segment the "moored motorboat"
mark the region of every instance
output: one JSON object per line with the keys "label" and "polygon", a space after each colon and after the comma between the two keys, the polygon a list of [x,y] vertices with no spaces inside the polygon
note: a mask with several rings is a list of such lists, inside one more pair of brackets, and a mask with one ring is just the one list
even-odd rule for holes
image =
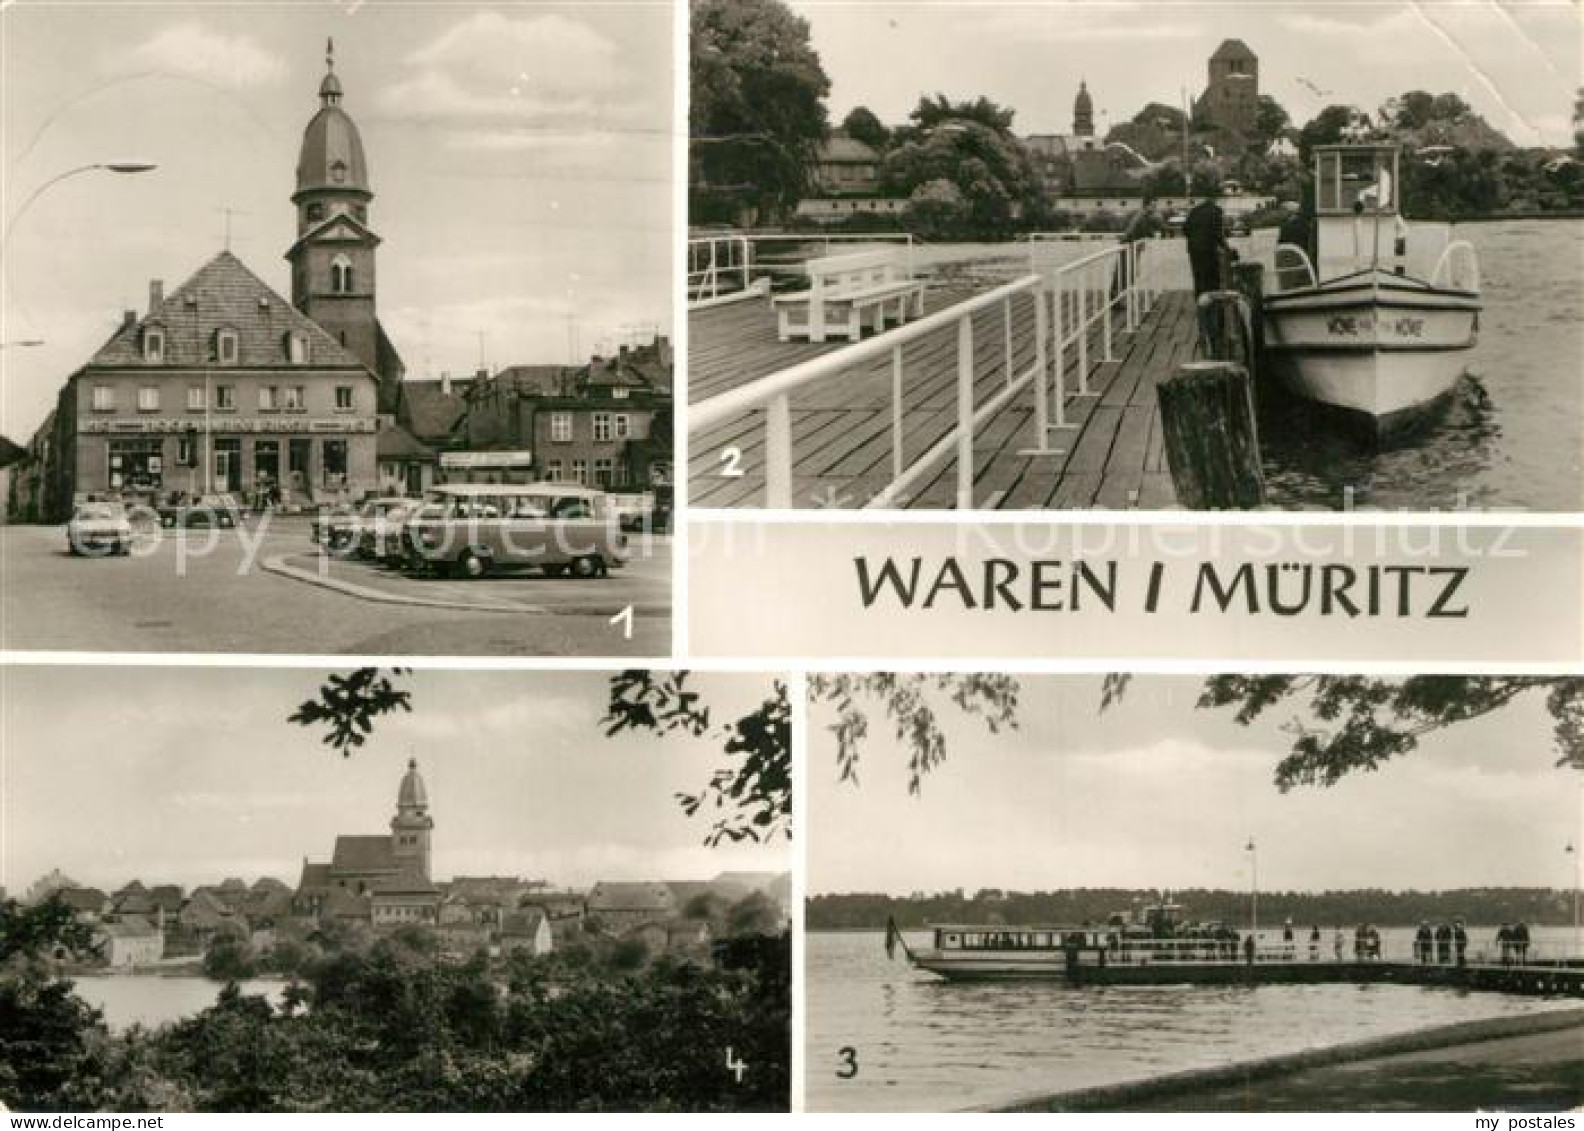
{"label": "moored motorboat", "polygon": [[1327,408],[1374,440],[1385,439],[1416,426],[1450,397],[1476,343],[1482,301],[1477,258],[1470,243],[1451,239],[1450,225],[1406,222],[1398,211],[1399,151],[1395,145],[1358,143],[1321,146],[1316,149],[1316,229],[1313,249],[1285,243],[1276,248],[1274,282],[1263,301],[1266,353],[1272,367],[1294,393]]}

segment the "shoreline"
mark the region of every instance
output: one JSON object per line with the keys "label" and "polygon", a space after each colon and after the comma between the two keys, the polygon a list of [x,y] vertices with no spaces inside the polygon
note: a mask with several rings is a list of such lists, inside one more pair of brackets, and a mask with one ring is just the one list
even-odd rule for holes
{"label": "shoreline", "polygon": [[1570,1046],[1580,1050],[1576,1059],[1584,1066],[1584,1008],[1567,1008],[1523,1015],[1449,1024],[1383,1037],[1107,1085],[1035,1095],[967,1110],[1014,1112],[1069,1112],[1130,1110],[1199,1110],[1193,1102],[1228,1090],[1245,1090],[1256,1084],[1278,1081],[1302,1073],[1345,1066],[1369,1068],[1369,1062],[1413,1054],[1455,1050],[1486,1043],[1559,1035],[1575,1029]]}

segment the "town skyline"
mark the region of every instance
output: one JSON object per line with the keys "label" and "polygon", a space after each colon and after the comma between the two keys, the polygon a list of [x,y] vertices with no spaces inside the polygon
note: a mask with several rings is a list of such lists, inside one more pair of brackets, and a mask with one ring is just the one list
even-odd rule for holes
{"label": "town skyline", "polygon": [[1283,705],[1245,729],[1225,711],[1197,710],[1198,677],[1136,676],[1122,702],[1101,714],[1101,676],[1023,676],[1019,728],[994,736],[949,705],[940,709],[947,759],[923,779],[919,797],[907,794],[905,755],[885,727],[872,727],[859,767],[860,786],[837,782],[828,708],[816,704],[810,719],[809,894],[973,890],[1044,891],[1088,888],[1248,890],[1251,878],[1247,842],[1255,842],[1260,891],[1447,890],[1490,886],[1571,890],[1581,832],[1579,774],[1557,768],[1542,694],[1530,694],[1493,715],[1426,736],[1420,749],[1391,760],[1373,774],[1355,770],[1332,787],[1300,786],[1281,794],[1272,782],[1276,763],[1294,740],[1281,727],[1304,711]]}
{"label": "town skyline", "polygon": [[[414,672],[402,681],[414,691],[414,711],[384,718],[367,746],[345,759],[321,743],[319,731],[287,724],[286,716],[315,690],[324,673],[294,669],[69,669],[23,667],[8,669],[0,776],[5,800],[0,819],[0,881],[14,898],[55,869],[82,885],[112,891],[133,880],[195,887],[238,876],[250,883],[266,875],[295,886],[304,859],[325,860],[338,834],[386,834],[407,759],[415,756],[427,783],[434,816],[434,877],[506,875],[582,890],[600,881],[707,880],[725,871],[786,872],[790,862],[786,841],[705,848],[706,821],[683,815],[673,794],[701,787],[726,758],[710,739],[636,732],[605,738],[601,726],[608,673]],[[699,690],[724,719],[751,708],[771,691],[767,676],[694,676]],[[87,822],[101,832],[93,838],[63,837],[59,830]],[[115,719],[117,751],[108,758],[102,742],[108,719]],[[106,692],[107,672],[122,695]],[[18,752],[47,748],[47,759]],[[205,689],[196,703],[190,686]]]}
{"label": "town skyline", "polygon": [[[39,347],[6,346],[0,432],[25,437],[41,422],[62,382],[112,333],[124,308],[143,312],[151,278],[174,285],[227,247],[278,293],[289,292],[284,254],[295,236],[291,192],[297,138],[313,113],[330,37],[348,109],[363,130],[375,196],[370,216],[381,237],[380,315],[415,378],[523,363],[580,363],[599,350],[666,332],[669,324],[670,122],[670,56],[653,45],[671,36],[670,14],[657,5],[587,8],[548,5],[503,13],[477,8],[328,11],[314,20],[295,10],[189,7],[79,11],[18,4],[6,9],[5,218],[9,227],[0,341],[43,340]],[[160,166],[141,176],[78,175],[28,200],[51,176],[80,164],[134,158]],[[82,61],[80,69],[50,64],[69,55]]]}
{"label": "town skyline", "polygon": [[[1073,98],[1084,81],[1095,101],[1097,135],[1129,119],[1151,101],[1177,107],[1206,87],[1206,59],[1228,37],[1244,41],[1261,60],[1260,92],[1275,97],[1299,127],[1330,103],[1353,104],[1371,114],[1383,100],[1413,89],[1457,93],[1518,146],[1572,146],[1572,107],[1584,73],[1575,47],[1583,29],[1575,6],[1545,2],[1482,6],[1366,0],[1320,8],[1281,0],[1261,5],[1195,0],[1072,0],[1049,4],[937,4],[904,7],[886,3],[792,0],[791,7],[809,22],[812,42],[831,80],[830,119],[834,128],[854,106],[866,106],[888,124],[900,124],[923,96],[939,91],[956,100],[982,95],[1017,112],[1013,128],[1021,136],[1071,133]],[[906,69],[874,65],[878,46],[889,57],[910,60]]]}

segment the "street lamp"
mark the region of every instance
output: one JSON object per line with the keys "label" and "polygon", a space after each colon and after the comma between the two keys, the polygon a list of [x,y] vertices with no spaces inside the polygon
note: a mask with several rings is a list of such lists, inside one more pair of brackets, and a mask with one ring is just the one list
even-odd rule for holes
{"label": "street lamp", "polygon": [[1580,898],[1581,890],[1584,886],[1584,853],[1580,852],[1572,841],[1565,846],[1565,853],[1572,856],[1574,861],[1573,904],[1573,958],[1578,959],[1584,958],[1584,937],[1581,937],[1581,911]]}
{"label": "street lamp", "polygon": [[26,199],[6,225],[3,236],[0,236],[0,249],[8,242],[13,227],[40,196],[53,185],[72,177],[94,171],[106,171],[121,175],[136,175],[158,169],[157,163],[139,160],[122,161],[85,164],[62,172],[39,185]]}
{"label": "street lamp", "polygon": [[1251,868],[1251,909],[1250,930],[1251,936],[1257,936],[1258,914],[1258,892],[1257,849],[1254,839],[1250,837],[1244,849],[1250,854]]}

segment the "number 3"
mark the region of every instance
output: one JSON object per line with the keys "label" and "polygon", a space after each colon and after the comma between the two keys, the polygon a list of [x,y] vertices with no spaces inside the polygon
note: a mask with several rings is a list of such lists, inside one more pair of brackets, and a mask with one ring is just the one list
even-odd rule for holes
{"label": "number 3", "polygon": [[840,1066],[836,1072],[836,1076],[841,1079],[853,1079],[858,1073],[858,1065],[856,1049],[850,1046],[841,1048],[838,1052]]}

